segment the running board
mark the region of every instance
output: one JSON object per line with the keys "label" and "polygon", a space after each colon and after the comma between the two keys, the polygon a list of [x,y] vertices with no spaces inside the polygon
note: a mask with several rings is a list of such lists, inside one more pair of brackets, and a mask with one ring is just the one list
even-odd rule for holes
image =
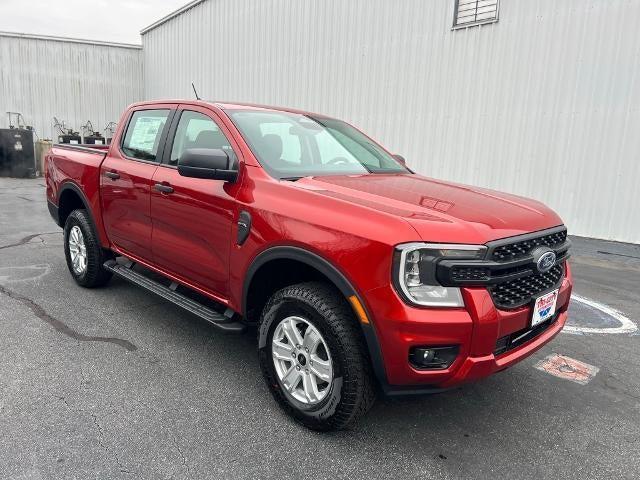
{"label": "running board", "polygon": [[186,310],[222,330],[229,333],[241,333],[247,328],[244,324],[239,322],[233,321],[233,314],[229,309],[230,315],[221,314],[210,308],[176,291],[177,284],[173,284],[168,287],[144,275],[133,270],[133,263],[121,264],[114,260],[110,260],[104,263],[104,267],[118,276],[148,290],[162,297],[168,301]]}

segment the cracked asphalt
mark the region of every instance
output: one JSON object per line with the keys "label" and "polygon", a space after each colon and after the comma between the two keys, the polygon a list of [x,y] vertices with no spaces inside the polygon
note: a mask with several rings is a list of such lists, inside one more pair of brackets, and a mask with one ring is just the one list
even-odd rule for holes
{"label": "cracked asphalt", "polygon": [[[264,385],[258,367],[254,335],[228,336],[155,296],[116,278],[104,289],[86,290],[76,286],[67,271],[62,248],[62,233],[48,216],[42,179],[22,180],[1,178],[0,189],[0,479],[79,479],[330,478],[580,478],[640,478],[640,335],[638,331],[621,334],[560,334],[551,344],[519,364],[480,383],[433,396],[380,401],[352,431],[324,434],[303,430],[278,409]],[[575,238],[572,262],[578,295],[617,309],[637,325],[640,318],[640,246]],[[534,368],[534,364],[554,352],[600,368],[596,376],[585,386],[558,378]],[[612,327],[573,304],[572,326]]]}

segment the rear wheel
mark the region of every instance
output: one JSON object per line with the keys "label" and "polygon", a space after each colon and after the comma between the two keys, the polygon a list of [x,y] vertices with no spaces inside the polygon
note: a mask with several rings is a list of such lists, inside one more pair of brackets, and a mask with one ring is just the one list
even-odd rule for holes
{"label": "rear wheel", "polygon": [[102,248],[100,244],[89,217],[85,210],[75,210],[67,218],[64,229],[64,245],[66,261],[70,272],[76,282],[83,287],[92,288],[102,286],[108,282],[112,274],[103,267],[104,262],[110,257],[110,253]]}
{"label": "rear wheel", "polygon": [[300,423],[315,430],[335,430],[349,427],[370,408],[375,398],[373,381],[368,357],[361,333],[350,308],[339,292],[329,285],[316,282],[310,282],[287,287],[275,293],[264,308],[260,324],[259,334],[261,367],[268,386],[281,407]]}

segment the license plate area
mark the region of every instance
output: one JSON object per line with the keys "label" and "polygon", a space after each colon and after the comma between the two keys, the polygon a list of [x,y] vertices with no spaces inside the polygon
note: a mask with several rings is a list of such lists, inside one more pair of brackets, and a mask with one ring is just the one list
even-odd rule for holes
{"label": "license plate area", "polygon": [[538,297],[533,301],[532,316],[530,326],[533,328],[553,317],[556,311],[556,306],[559,290],[560,289],[556,289]]}

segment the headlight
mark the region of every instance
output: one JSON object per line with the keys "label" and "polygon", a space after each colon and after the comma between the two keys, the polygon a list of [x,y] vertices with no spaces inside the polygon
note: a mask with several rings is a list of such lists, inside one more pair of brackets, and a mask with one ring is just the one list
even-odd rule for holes
{"label": "headlight", "polygon": [[398,291],[409,302],[418,305],[440,307],[461,307],[465,305],[459,288],[441,286],[436,279],[436,265],[440,259],[475,260],[484,258],[487,247],[476,245],[435,244],[420,243],[410,243],[397,246],[394,258],[394,278]]}

